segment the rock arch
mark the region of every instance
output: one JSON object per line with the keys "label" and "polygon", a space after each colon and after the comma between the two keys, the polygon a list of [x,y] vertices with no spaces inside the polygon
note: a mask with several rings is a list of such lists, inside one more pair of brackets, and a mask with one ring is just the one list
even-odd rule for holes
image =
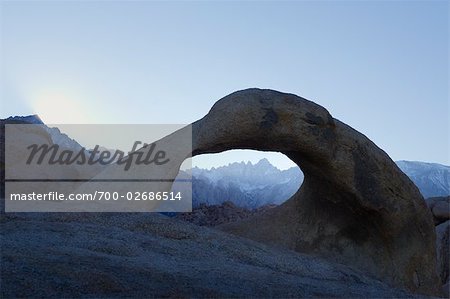
{"label": "rock arch", "polygon": [[264,214],[242,222],[222,226],[225,231],[259,241],[317,255],[358,268],[394,285],[408,288],[412,291],[425,294],[437,294],[439,287],[436,271],[435,236],[432,218],[418,190],[406,175],[402,173],[388,155],[362,134],[336,119],[324,108],[298,96],[270,90],[248,89],[230,94],[217,102],[205,117],[192,124],[193,155],[220,152],[233,149],[250,149],[264,151],[275,151],[283,153],[296,163],[304,171],[305,178],[302,186],[297,193],[282,205]]}

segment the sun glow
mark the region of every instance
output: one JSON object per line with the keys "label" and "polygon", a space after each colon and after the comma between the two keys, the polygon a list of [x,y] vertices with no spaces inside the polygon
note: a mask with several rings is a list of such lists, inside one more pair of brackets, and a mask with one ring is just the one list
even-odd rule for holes
{"label": "sun glow", "polygon": [[55,89],[45,89],[36,93],[31,96],[31,103],[34,113],[39,115],[42,120],[47,124],[73,124],[92,123],[93,119],[90,110],[84,106],[85,102],[81,100],[82,98],[66,91]]}

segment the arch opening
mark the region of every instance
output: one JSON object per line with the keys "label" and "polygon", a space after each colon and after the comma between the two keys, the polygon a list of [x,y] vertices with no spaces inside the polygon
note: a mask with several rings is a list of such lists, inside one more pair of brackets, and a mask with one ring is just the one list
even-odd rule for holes
{"label": "arch opening", "polygon": [[253,210],[266,206],[279,206],[294,195],[300,188],[304,177],[300,168],[286,156],[277,152],[265,152],[253,150],[230,150],[221,153],[200,155],[192,158],[193,196],[193,209],[203,205],[221,205],[226,202],[230,202],[238,207]]}

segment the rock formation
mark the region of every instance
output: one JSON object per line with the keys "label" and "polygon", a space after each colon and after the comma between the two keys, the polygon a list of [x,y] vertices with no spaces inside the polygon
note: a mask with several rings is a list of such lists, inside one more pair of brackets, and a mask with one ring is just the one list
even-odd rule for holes
{"label": "rock formation", "polygon": [[445,197],[436,197],[428,198],[426,202],[433,216],[436,232],[437,267],[438,272],[443,286],[442,289],[446,297],[450,297],[450,279],[449,275],[450,253],[450,245],[449,241],[450,237],[450,196]]}
{"label": "rock formation", "polygon": [[446,196],[448,197],[437,197],[427,198],[426,203],[431,212],[432,213],[435,224],[438,225],[450,219],[450,196]]}
{"label": "rock formation", "polygon": [[[400,298],[413,297],[410,293],[386,284],[344,265],[335,264],[313,256],[276,248],[218,231],[175,220],[156,213],[4,213],[4,122],[0,120],[0,169],[1,173],[0,216],[0,237],[1,243],[0,266],[0,298],[77,298],[81,297],[100,298],[193,298],[246,298],[250,297],[273,298],[337,297],[346,298],[372,297],[377,298]],[[51,143],[46,132],[37,130],[28,134],[13,135],[43,143]],[[62,178],[68,175],[57,172]]]}
{"label": "rock formation", "polygon": [[276,207],[276,205],[265,205],[255,209],[249,209],[237,206],[232,201],[227,201],[219,205],[211,205],[201,204],[197,207],[193,207],[192,212],[178,213],[175,218],[202,226],[209,226],[211,227],[227,223],[234,222],[245,219],[257,214],[264,213],[267,211]]}
{"label": "rock formation", "polygon": [[220,152],[233,149],[246,149],[281,152],[297,164],[305,174],[305,180],[298,192],[282,205],[269,211],[263,215],[223,226],[223,230],[258,241],[316,255],[363,270],[393,285],[405,287],[414,292],[425,294],[438,294],[440,288],[436,268],[435,233],[431,214],[417,188],[386,154],[365,136],[331,116],[325,108],[295,95],[269,90],[249,89],[232,93],[218,101],[204,118],[192,124],[193,155]]}
{"label": "rock formation", "polygon": [[335,264],[316,257],[279,249],[222,232],[171,219],[155,213],[9,213],[0,215],[0,230],[2,238],[0,298],[304,298],[415,298],[410,293],[397,289],[344,265]]}
{"label": "rock formation", "polygon": [[[326,258],[338,267],[347,265],[397,287],[405,287],[415,293],[440,295],[440,283],[436,269],[436,236],[431,214],[417,188],[386,154],[366,137],[333,117],[322,107],[298,96],[269,90],[250,89],[234,93],[218,101],[204,118],[183,129],[160,140],[163,148],[176,149],[187,130],[192,130],[192,155],[220,152],[233,149],[248,149],[282,152],[301,168],[305,177],[302,187],[285,203],[262,214],[222,226],[223,230],[261,242],[302,252],[298,256],[307,257],[296,263],[297,257],[286,259],[276,249],[269,249],[260,259],[246,258],[246,263],[259,265],[271,257],[275,260],[268,267],[271,271],[260,274],[267,279],[253,281],[248,292],[238,289],[217,294],[226,297],[242,295],[285,297],[325,296],[360,297],[364,295],[375,297],[405,296],[382,291],[382,287],[371,281],[371,292],[363,288],[353,293],[348,290],[362,281],[362,275],[354,275],[352,271],[343,276],[331,276],[332,283],[344,279],[343,290],[334,293],[335,286],[320,281],[311,288],[299,286],[298,292],[290,292],[291,288],[303,280],[289,274],[306,270],[305,280],[310,282],[313,278],[330,276],[330,271],[315,273],[319,264],[305,262],[314,255]],[[58,258],[60,253],[65,266],[72,267],[74,262],[92,272],[92,264],[104,270],[100,274],[111,273],[108,262],[103,268],[99,266],[108,250],[121,250],[115,242],[118,237],[125,255],[134,253],[124,245],[134,241],[143,253],[136,260],[138,265],[145,261],[147,269],[138,273],[152,273],[152,263],[169,260],[167,252],[172,252],[173,244],[162,249],[153,247],[164,240],[151,238],[143,243],[133,235],[122,234],[122,228],[113,234],[107,233],[112,225],[105,225],[106,230],[73,228],[57,225],[58,222],[74,222],[68,218],[78,215],[69,213],[49,224],[49,216],[43,215],[42,226],[37,231],[52,231],[57,237],[47,239],[31,230],[36,224],[31,220],[29,229],[17,215],[2,216],[2,231],[8,233],[3,239],[11,243],[6,248],[13,250],[2,257],[2,277],[7,277],[7,296],[18,294],[28,286],[16,284],[32,271],[40,271],[40,265],[17,262],[30,260],[30,252],[15,250],[34,248],[33,252],[47,252],[42,249],[72,241],[74,250],[65,251],[65,247],[44,256]],[[142,215],[149,218],[141,227],[147,235],[153,236],[155,227],[161,230],[156,235],[182,240],[192,238],[195,242],[174,242],[180,247],[178,264],[185,263],[195,253],[195,263],[182,267],[186,272],[177,272],[180,279],[192,277],[192,269],[196,270],[195,282],[201,273],[211,280],[209,285],[219,289],[224,277],[233,279],[233,287],[246,286],[241,282],[251,276],[242,276],[241,266],[230,263],[241,256],[252,255],[258,245],[254,242],[251,247],[233,245],[244,241],[240,238],[228,237],[222,231],[213,233],[230,246],[223,246],[207,237],[205,228],[189,228],[189,234],[183,231],[184,224],[175,228],[169,220],[158,226],[155,215]],[[100,236],[117,235],[112,244],[96,249],[96,244],[88,244],[103,255],[77,256],[84,251],[85,237],[97,244]],[[190,296],[205,295],[192,280],[185,280],[186,285],[180,294]],[[293,284],[280,287],[281,278],[270,282],[276,269],[293,277]],[[182,148],[176,157],[177,167],[163,173],[175,179],[179,166],[187,156]],[[111,290],[109,276],[104,276],[104,284],[91,286],[94,290],[85,294],[105,294],[100,288]],[[233,269],[223,274],[216,271],[218,258],[210,252],[220,255],[231,253],[219,265]],[[78,277],[86,278],[85,272],[66,271],[70,277],[60,281],[77,281],[68,285],[78,285]],[[142,291],[154,277],[140,277],[141,284],[131,287]],[[163,285],[156,285],[153,280],[153,288],[145,292],[162,296]],[[38,277],[48,277],[59,271],[53,268],[42,272],[36,272]],[[163,273],[162,266],[171,270],[172,260],[155,267],[155,273]],[[135,277],[128,266],[114,272],[130,274],[122,277]],[[132,216],[117,215],[124,218],[122,224],[136,223]],[[68,230],[73,234],[59,238],[59,232],[54,229]],[[110,219],[108,214],[94,214],[100,219]],[[314,291],[320,287],[331,291],[327,294]],[[41,294],[50,287],[36,281],[35,285],[43,285]],[[101,175],[114,171],[114,167],[109,166]],[[116,292],[130,296],[130,292],[125,289]],[[119,222],[112,213],[112,224]],[[258,292],[262,286],[267,288],[267,292]],[[140,168],[135,173],[140,176],[144,170]],[[285,261],[289,267],[279,268]],[[203,258],[209,266],[202,267]],[[32,213],[26,217],[41,217]],[[81,219],[85,219],[87,214],[79,214]],[[79,292],[82,288],[77,287],[72,292]],[[122,263],[111,258],[115,265]],[[75,258],[71,261],[66,259],[69,255]],[[58,291],[66,289],[57,285]],[[260,270],[252,269],[251,275]],[[29,296],[25,291],[20,297]],[[185,293],[186,289],[197,293]],[[177,277],[172,273],[166,277]],[[34,287],[28,288],[36,294]],[[24,238],[28,231],[31,236]],[[160,252],[164,258],[158,259]]]}
{"label": "rock formation", "polygon": [[441,280],[443,286],[442,288],[445,296],[448,297],[450,296],[450,281],[449,268],[450,258],[449,254],[450,240],[450,220],[447,221],[436,226],[436,231],[437,237],[436,241],[437,259],[438,263],[437,267]]}

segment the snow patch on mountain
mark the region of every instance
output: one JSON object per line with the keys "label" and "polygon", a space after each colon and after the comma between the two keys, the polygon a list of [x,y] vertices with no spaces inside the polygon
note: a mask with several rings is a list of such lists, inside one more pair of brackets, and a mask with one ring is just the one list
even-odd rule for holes
{"label": "snow patch on mountain", "polygon": [[408,175],[411,180],[415,183],[425,198],[439,196],[445,196],[450,195],[450,166],[443,165],[435,163],[431,163],[412,161],[397,161],[396,163],[403,172]]}

